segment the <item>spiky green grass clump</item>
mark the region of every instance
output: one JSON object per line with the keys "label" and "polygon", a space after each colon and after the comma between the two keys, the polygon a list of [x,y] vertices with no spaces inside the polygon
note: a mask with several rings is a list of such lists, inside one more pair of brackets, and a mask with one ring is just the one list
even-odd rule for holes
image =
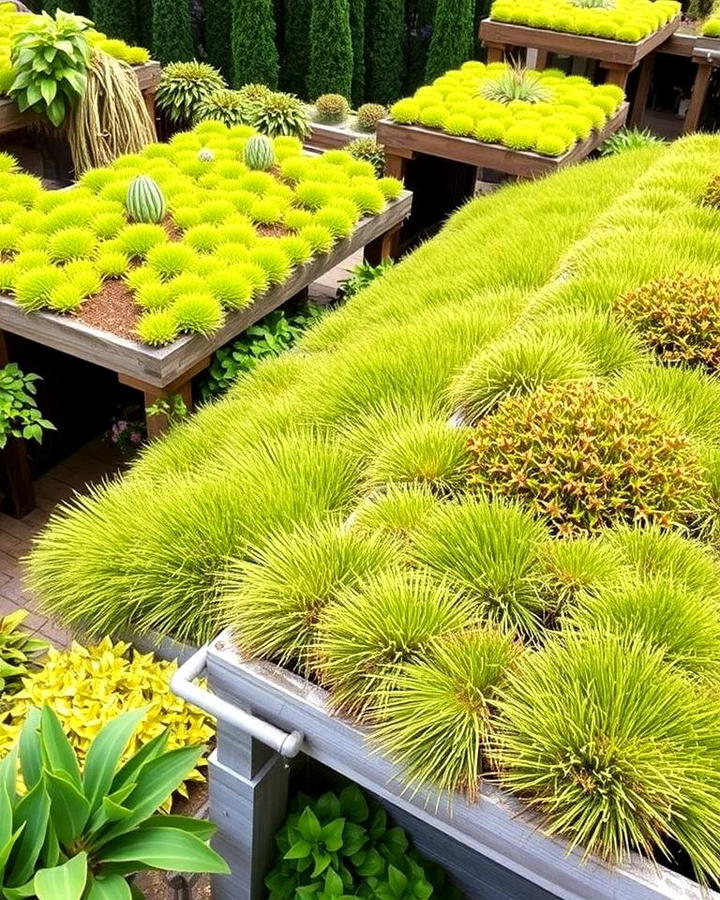
{"label": "spiky green grass clump", "polygon": [[553,385],[526,396],[506,400],[495,414],[481,421],[471,445],[476,456],[471,480],[478,488],[519,499],[534,512],[546,518],[558,534],[563,536],[592,533],[620,523],[656,524],[663,528],[703,528],[708,512],[709,487],[696,449],[686,436],[622,393],[608,391],[590,380]]}
{"label": "spiky green grass clump", "polygon": [[172,311],[180,331],[191,332],[208,335],[218,330],[224,319],[221,303],[210,293],[198,292],[180,294],[173,304]]}
{"label": "spiky green grass clump", "polygon": [[611,861],[625,860],[632,849],[668,857],[667,838],[678,842],[687,852],[698,874],[720,875],[720,816],[716,732],[717,708],[704,697],[694,694],[686,677],[667,666],[662,650],[653,650],[636,637],[586,633],[551,641],[542,651],[527,658],[520,673],[511,673],[501,708],[498,755],[504,784],[521,795],[543,816],[544,830],[565,835],[575,845]]}
{"label": "spiky green grass clump", "polygon": [[373,741],[404,768],[404,779],[417,789],[431,785],[443,791],[463,792],[472,800],[477,799],[482,773],[489,769],[488,760],[492,739],[498,692],[505,682],[509,671],[517,668],[522,648],[510,634],[489,628],[478,628],[457,633],[432,641],[420,658],[403,664],[386,689],[393,692],[383,699],[381,720],[372,730]]}
{"label": "spiky green grass clump", "polygon": [[243,652],[259,657],[273,659],[281,664],[293,660],[306,675],[315,668],[314,649],[319,619],[325,607],[335,602],[344,590],[355,585],[363,578],[392,564],[395,555],[391,544],[384,540],[341,529],[337,520],[277,533],[248,560],[238,560],[230,566],[223,583],[222,602],[226,617],[231,622]]}
{"label": "spiky green grass clump", "polygon": [[411,553],[418,564],[432,572],[440,579],[447,580],[473,602],[480,616],[509,628],[519,628],[528,633],[536,632],[542,620],[543,603],[538,552],[547,535],[543,526],[519,508],[501,501],[469,500],[440,505],[412,536]]}
{"label": "spiky green grass clump", "polygon": [[622,90],[611,85],[595,87],[587,80],[578,76],[567,77],[559,70],[532,71],[512,65],[496,63],[486,65],[477,61],[469,61],[459,69],[447,72],[428,86],[418,89],[413,98],[401,99],[390,108],[389,115],[396,123],[420,125],[453,135],[473,137],[480,141],[500,144],[517,151],[531,151],[549,156],[562,156],[580,139],[585,139],[596,129],[601,129],[608,117],[615,113],[624,98]]}
{"label": "spiky green grass clump", "polygon": [[369,495],[355,511],[352,518],[353,527],[372,533],[385,534],[400,543],[406,541],[428,518],[438,503],[437,497],[427,485],[420,484],[389,485],[382,493]]}
{"label": "spiky green grass clump", "polygon": [[398,570],[389,570],[368,578],[340,595],[322,610],[317,628],[316,667],[323,682],[331,688],[330,701],[335,709],[356,718],[370,718],[381,714],[386,701],[390,702],[395,679],[404,663],[422,658],[430,642],[435,638],[460,632],[472,624],[476,614],[471,602],[456,590],[423,574]]}
{"label": "spiky green grass clump", "polygon": [[136,327],[137,334],[140,340],[150,346],[162,346],[172,342],[178,337],[180,330],[177,316],[173,310],[159,308],[150,310],[139,318]]}

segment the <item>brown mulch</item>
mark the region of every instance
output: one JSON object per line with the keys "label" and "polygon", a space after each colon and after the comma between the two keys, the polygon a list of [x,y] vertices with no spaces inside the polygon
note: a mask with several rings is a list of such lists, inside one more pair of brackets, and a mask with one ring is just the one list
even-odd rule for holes
{"label": "brown mulch", "polygon": [[135,327],[141,312],[140,307],[134,302],[132,292],[121,279],[109,279],[104,283],[101,291],[86,301],[80,308],[76,317],[88,325],[124,338],[136,340]]}
{"label": "brown mulch", "polygon": [[169,240],[175,242],[180,241],[183,235],[183,232],[175,222],[172,217],[168,214],[164,218],[160,224],[162,225],[166,232]]}
{"label": "brown mulch", "polygon": [[278,224],[274,225],[256,224],[255,227],[259,234],[266,237],[282,237],[291,234],[290,230],[283,225]]}

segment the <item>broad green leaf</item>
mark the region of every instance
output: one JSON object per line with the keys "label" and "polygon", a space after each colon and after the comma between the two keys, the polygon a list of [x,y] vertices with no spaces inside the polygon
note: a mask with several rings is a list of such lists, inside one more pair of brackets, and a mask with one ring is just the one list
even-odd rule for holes
{"label": "broad green leaf", "polygon": [[104,796],[109,793],[123,752],[136,728],[147,712],[147,707],[124,713],[111,721],[101,729],[89,747],[84,768],[83,779],[84,792],[92,813],[98,808]]}
{"label": "broad green leaf", "polygon": [[87,867],[87,854],[83,852],[71,858],[63,864],[53,868],[40,870],[35,874],[34,885],[38,900],[81,900],[86,884],[88,874]]}
{"label": "broad green leaf", "polygon": [[46,838],[41,854],[41,860],[44,867],[51,868],[57,865],[60,861],[60,849],[56,831],[51,819],[48,822]]}
{"label": "broad green leaf", "polygon": [[122,766],[115,776],[112,783],[112,792],[117,791],[125,785],[132,782],[137,782],[137,775],[149,762],[158,757],[163,753],[167,744],[169,733],[166,729],[146,744],[130,759]]}
{"label": "broad green leaf", "polygon": [[408,879],[399,869],[391,865],[388,868],[388,883],[395,896],[402,897],[406,890],[408,885]]}
{"label": "broad green leaf", "polygon": [[135,784],[128,784],[114,793],[103,797],[101,805],[90,818],[85,831],[91,838],[110,822],[117,821],[130,815],[132,810],[121,805],[135,788]]}
{"label": "broad green leaf", "polygon": [[19,837],[23,829],[22,825],[18,830],[11,834],[3,845],[0,845],[0,876],[2,876],[3,871],[13,849],[15,844]]}
{"label": "broad green leaf", "polygon": [[293,844],[285,854],[283,858],[287,860],[302,859],[309,857],[312,851],[312,845],[307,841],[301,839]]}
{"label": "broad green leaf", "polygon": [[332,861],[332,857],[329,853],[321,852],[315,849],[312,854],[314,865],[314,867],[310,877],[316,877],[323,873],[328,867]]}
{"label": "broad green leaf", "polygon": [[97,855],[100,863],[127,862],[137,862],[139,868],[147,867],[193,873],[200,872],[212,874],[228,874],[230,870],[224,860],[205,843],[193,835],[176,829],[155,827],[151,828],[140,827],[133,832],[119,837],[105,845]]}
{"label": "broad green leaf", "polygon": [[64,100],[61,97],[57,96],[47,108],[46,112],[49,119],[55,127],[59,127],[62,123],[65,117],[66,109]]}
{"label": "broad green leaf", "polygon": [[57,85],[56,81],[50,78],[43,78],[40,82],[40,88],[42,97],[46,104],[51,104],[57,94]]}
{"label": "broad green leaf", "polygon": [[369,816],[369,809],[365,798],[361,790],[356,785],[351,785],[342,790],[339,798],[343,816],[352,822],[357,823],[365,822]]}
{"label": "broad green leaf", "polygon": [[303,811],[298,823],[298,827],[303,838],[312,843],[318,840],[321,830],[321,825],[315,813],[308,807]]}
{"label": "broad green leaf", "polygon": [[19,746],[20,769],[26,786],[30,788],[34,786],[40,778],[42,773],[42,760],[39,730],[40,724],[40,711],[33,707],[28,714],[20,735]]}
{"label": "broad green leaf", "polygon": [[12,805],[7,790],[6,784],[3,781],[0,785],[0,847],[4,847],[11,836],[13,828]]}
{"label": "broad green leaf", "polygon": [[86,896],[85,900],[132,900],[132,892],[125,878],[119,875],[109,875],[98,878],[92,880],[90,889]]}
{"label": "broad green leaf", "polygon": [[67,846],[72,844],[81,833],[89,817],[89,804],[79,788],[74,785],[65,773],[58,773],[45,770],[44,779],[51,803],[51,818],[61,845]]}
{"label": "broad green leaf", "polygon": [[365,829],[360,825],[350,822],[346,822],[343,833],[343,843],[342,850],[344,855],[348,856],[352,856],[360,850],[367,842],[368,837]]}
{"label": "broad green leaf", "polygon": [[35,897],[34,876],[33,879],[21,886],[13,888],[4,887],[3,896],[6,900],[24,900],[24,898]]}
{"label": "broad green leaf", "polygon": [[[18,747],[16,743],[12,749],[0,762],[0,790],[4,786],[11,805],[14,803],[16,795],[17,769]],[[0,825],[0,833],[2,833],[2,825]]]}
{"label": "broad green leaf", "polygon": [[31,106],[38,102],[41,98],[41,92],[39,84],[35,81],[32,81],[25,90],[25,101],[27,106]]}
{"label": "broad green leaf", "polygon": [[50,809],[50,801],[42,779],[25,795],[15,809],[13,823],[15,828],[23,827],[23,832],[17,843],[13,856],[13,864],[5,879],[6,884],[16,886],[25,884],[32,876],[46,838]]}
{"label": "broad green leaf", "polygon": [[42,708],[40,723],[40,732],[42,756],[45,767],[55,773],[62,772],[66,774],[70,780],[79,790],[82,785],[80,771],[75,753],[66,735],[59,719],[52,709],[47,705]]}
{"label": "broad green leaf", "polygon": [[340,802],[336,794],[329,791],[320,796],[315,805],[315,810],[319,819],[324,822],[328,822],[339,818],[342,814]]}
{"label": "broad green leaf", "polygon": [[168,752],[157,758],[150,761],[140,772],[137,778],[136,786],[123,805],[133,810],[132,815],[113,825],[100,841],[95,841],[95,846],[100,846],[109,840],[126,833],[154,813],[171,795],[178,785],[186,779],[195,767],[202,752],[202,747],[183,747]]}
{"label": "broad green leaf", "polygon": [[207,841],[215,834],[217,827],[215,824],[206,820],[186,816],[176,815],[153,815],[143,825],[144,829],[156,827],[170,827],[185,831],[196,836],[201,840]]}
{"label": "broad green leaf", "polygon": [[345,825],[345,818],[340,818],[328,823],[323,827],[319,835],[319,839],[329,851],[333,852],[339,850],[343,845],[343,832]]}

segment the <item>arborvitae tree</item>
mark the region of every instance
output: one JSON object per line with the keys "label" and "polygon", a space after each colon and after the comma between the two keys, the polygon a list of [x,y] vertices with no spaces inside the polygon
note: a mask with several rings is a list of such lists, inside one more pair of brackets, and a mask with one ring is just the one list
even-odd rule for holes
{"label": "arborvitae tree", "polygon": [[403,0],[368,0],[366,14],[366,99],[371,102],[376,102],[388,105],[402,96],[404,72],[405,46],[405,13]]}
{"label": "arborvitae tree", "polygon": [[352,38],[353,64],[351,102],[356,109],[365,101],[365,22],[366,4],[365,0],[350,0],[350,26]]}
{"label": "arborvitae tree", "polygon": [[277,88],[278,76],[278,54],[275,42],[274,0],[233,0],[231,37],[232,41],[233,75],[234,84],[239,87],[247,83],[263,83],[273,88]]}
{"label": "arborvitae tree", "polygon": [[353,51],[350,18],[349,0],[313,0],[310,25],[310,55],[307,86],[310,98],[314,99],[323,94],[332,93],[339,94],[347,98],[351,97],[353,69]]}
{"label": "arborvitae tree", "polygon": [[88,5],[86,0],[43,0],[41,4],[35,3],[24,3],[33,11],[37,11],[41,9],[53,15],[59,8],[65,11],[85,16],[89,14]]}
{"label": "arborvitae tree", "polygon": [[90,15],[97,29],[112,38],[120,38],[132,44],[136,43],[138,35],[137,27],[136,4],[135,0],[90,0]]}
{"label": "arborvitae tree", "polygon": [[176,61],[188,61],[193,59],[195,54],[191,18],[190,0],[153,0],[152,43],[153,56],[163,64]]}
{"label": "arborvitae tree", "polygon": [[283,63],[281,73],[281,83],[283,90],[297,94],[304,98],[309,99],[307,88],[307,77],[309,62],[310,21],[312,0],[286,0],[284,11],[284,48]]}
{"label": "arborvitae tree", "polygon": [[[437,0],[406,0],[406,32],[408,36],[406,72],[406,78],[403,94],[408,95],[413,94],[417,88],[425,83],[425,75],[427,56],[435,13]],[[479,2],[490,2],[490,0],[479,0]]]}
{"label": "arborvitae tree", "polygon": [[438,0],[426,69],[426,80],[430,82],[447,71],[456,68],[473,57],[475,46],[474,30],[475,14],[475,0]]}
{"label": "arborvitae tree", "polygon": [[231,41],[232,9],[228,0],[204,0],[204,45],[208,61],[219,70],[228,82],[232,82],[233,72]]}

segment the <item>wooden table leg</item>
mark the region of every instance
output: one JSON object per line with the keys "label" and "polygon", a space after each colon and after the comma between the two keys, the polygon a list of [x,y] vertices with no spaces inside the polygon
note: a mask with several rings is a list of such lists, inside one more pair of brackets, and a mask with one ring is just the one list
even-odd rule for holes
{"label": "wooden table leg", "polygon": [[654,69],[655,55],[651,54],[646,56],[641,65],[639,79],[628,122],[628,126],[639,126],[642,124],[652,82]]}
{"label": "wooden table leg", "polygon": [[698,62],[696,76],[692,90],[690,102],[685,119],[683,129],[683,133],[687,134],[698,130],[701,116],[707,94],[713,67],[709,62]]}
{"label": "wooden table leg", "polygon": [[487,51],[487,63],[492,63],[503,62],[505,57],[506,45],[486,42],[485,44]]}
{"label": "wooden table leg", "polygon": [[[3,469],[3,479],[8,493],[3,504],[7,512],[15,518],[21,518],[36,508],[36,501],[32,476],[27,451],[27,443],[23,439],[10,437],[5,447],[0,453],[0,463]],[[4,367],[10,361],[4,332],[0,331],[0,367]]]}
{"label": "wooden table leg", "polygon": [[[366,245],[364,249],[364,261],[370,265],[376,266],[386,259],[397,259],[399,254],[401,226],[398,226]],[[404,181],[407,169],[409,158],[390,152],[386,152],[385,159],[385,175]]]}
{"label": "wooden table leg", "polygon": [[[175,380],[163,387],[156,386],[130,376],[118,373],[119,382],[142,392],[144,399],[144,407],[146,411],[161,400],[171,401],[173,397],[179,396],[185,404],[189,412],[192,406],[192,378],[210,365],[212,357],[208,356],[199,361]],[[148,437],[152,440],[160,436],[168,430],[170,423],[167,416],[163,414],[147,415],[146,421]]]}
{"label": "wooden table leg", "polygon": [[150,119],[153,124],[153,129],[157,138],[156,110],[155,105],[155,88],[149,89],[143,92],[143,97]]}
{"label": "wooden table leg", "polygon": [[605,63],[601,63],[601,67],[606,70],[606,74],[605,83],[617,85],[625,91],[631,67],[627,65]]}

